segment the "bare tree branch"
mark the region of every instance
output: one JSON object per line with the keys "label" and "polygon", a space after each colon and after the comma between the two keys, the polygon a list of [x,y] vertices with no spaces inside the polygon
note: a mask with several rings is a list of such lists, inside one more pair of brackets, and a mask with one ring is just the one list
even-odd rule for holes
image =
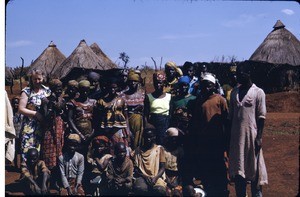
{"label": "bare tree branch", "polygon": [[22,90],[22,79],[23,73],[24,63],[24,59],[21,57],[20,57],[22,61],[22,63],[19,79],[20,77],[19,81],[20,79],[20,90]]}
{"label": "bare tree branch", "polygon": [[157,66],[156,62],[152,56],[151,58],[154,63],[155,69],[155,71],[157,71]]}

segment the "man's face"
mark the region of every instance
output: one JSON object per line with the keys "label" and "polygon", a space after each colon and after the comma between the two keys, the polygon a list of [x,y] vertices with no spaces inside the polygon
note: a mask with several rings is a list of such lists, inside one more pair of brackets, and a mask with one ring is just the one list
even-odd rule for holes
{"label": "man's face", "polygon": [[246,84],[250,81],[250,73],[249,69],[246,68],[242,66],[240,67],[238,67],[237,72],[237,79],[238,83],[243,84],[241,85]]}

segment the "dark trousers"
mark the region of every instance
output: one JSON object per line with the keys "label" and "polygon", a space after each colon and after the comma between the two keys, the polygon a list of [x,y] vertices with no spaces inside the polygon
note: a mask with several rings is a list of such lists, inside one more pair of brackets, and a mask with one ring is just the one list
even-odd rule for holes
{"label": "dark trousers", "polygon": [[[246,196],[246,191],[247,183],[246,179],[239,175],[238,174],[235,178],[235,184],[236,196],[238,197],[242,197]],[[262,197],[262,186],[257,187],[257,181],[251,181],[251,189],[252,197]]]}
{"label": "dark trousers", "polygon": [[156,144],[161,145],[164,143],[164,140],[166,136],[166,131],[169,127],[169,116],[158,114],[150,114],[150,116],[149,123],[153,125],[156,129]]}

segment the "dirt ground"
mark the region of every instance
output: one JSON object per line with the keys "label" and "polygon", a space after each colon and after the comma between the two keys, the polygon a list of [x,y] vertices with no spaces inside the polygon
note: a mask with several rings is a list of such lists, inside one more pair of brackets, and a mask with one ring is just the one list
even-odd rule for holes
{"label": "dirt ground", "polygon": [[[283,93],[279,93],[267,95],[267,110],[268,110],[263,139],[263,150],[268,174],[269,184],[263,187],[263,192],[264,196],[295,196],[299,195],[299,139],[300,105],[299,92],[285,92]],[[13,169],[15,168],[6,168],[5,173],[5,182],[7,194],[14,195],[22,195],[15,186],[15,181],[19,178],[20,174]],[[235,196],[233,185],[229,185],[230,196]],[[5,87],[11,99],[14,96],[10,94],[9,87]],[[251,196],[250,191],[250,186],[248,186],[248,196]],[[14,90],[15,95],[19,90]]]}

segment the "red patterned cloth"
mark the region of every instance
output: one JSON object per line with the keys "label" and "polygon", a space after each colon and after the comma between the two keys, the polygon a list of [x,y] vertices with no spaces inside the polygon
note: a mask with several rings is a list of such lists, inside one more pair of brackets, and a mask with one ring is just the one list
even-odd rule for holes
{"label": "red patterned cloth", "polygon": [[62,150],[64,143],[64,123],[61,117],[62,116],[56,116],[53,121],[53,124],[52,129],[48,129],[45,133],[43,143],[42,149],[43,155],[43,159],[45,162],[48,168],[51,169],[57,165],[57,158],[62,154]]}

